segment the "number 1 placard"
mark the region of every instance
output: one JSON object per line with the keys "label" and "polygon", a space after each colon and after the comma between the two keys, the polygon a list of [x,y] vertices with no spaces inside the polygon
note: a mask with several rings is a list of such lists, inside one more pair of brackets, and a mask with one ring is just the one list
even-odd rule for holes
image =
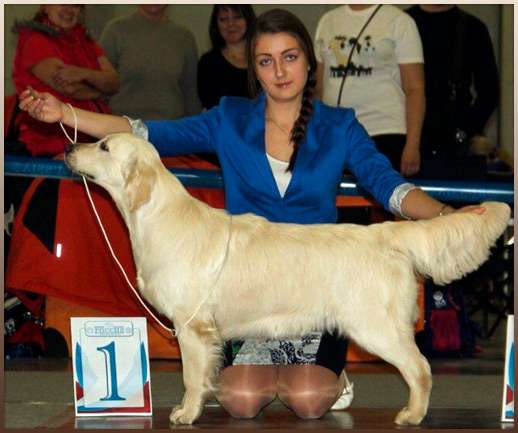
{"label": "number 1 placard", "polygon": [[71,318],[75,406],[76,416],[129,415],[151,415],[152,411],[146,319],[142,317],[119,318],[99,317]]}
{"label": "number 1 placard", "polygon": [[514,397],[515,393],[514,378],[515,377],[514,372],[515,347],[514,342],[514,315],[509,315],[507,323],[506,348],[504,378],[504,384],[502,404],[502,409],[501,422],[514,422],[514,403],[515,401]]}

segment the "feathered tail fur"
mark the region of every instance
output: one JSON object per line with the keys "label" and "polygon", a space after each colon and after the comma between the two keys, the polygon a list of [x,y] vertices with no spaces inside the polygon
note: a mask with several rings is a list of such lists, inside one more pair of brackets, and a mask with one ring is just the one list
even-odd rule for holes
{"label": "feathered tail fur", "polygon": [[507,204],[498,202],[486,202],[481,205],[486,210],[481,214],[470,212],[460,212],[428,220],[417,221],[411,224],[395,224],[394,235],[391,240],[393,247],[405,253],[413,262],[417,272],[431,277],[436,284],[446,284],[463,276],[476,269],[487,260],[491,248],[504,231],[510,218],[510,208]]}

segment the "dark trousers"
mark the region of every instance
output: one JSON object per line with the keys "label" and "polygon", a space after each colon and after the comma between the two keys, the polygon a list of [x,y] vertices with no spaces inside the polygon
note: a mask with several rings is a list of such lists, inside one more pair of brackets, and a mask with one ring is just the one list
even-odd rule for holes
{"label": "dark trousers", "polygon": [[402,154],[406,141],[406,134],[381,134],[383,135],[371,136],[372,140],[374,141],[379,152],[385,155],[389,160],[396,171],[400,172],[401,158]]}

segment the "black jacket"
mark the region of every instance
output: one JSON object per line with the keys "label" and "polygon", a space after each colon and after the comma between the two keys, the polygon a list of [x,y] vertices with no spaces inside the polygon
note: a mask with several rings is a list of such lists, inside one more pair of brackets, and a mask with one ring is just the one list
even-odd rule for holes
{"label": "black jacket", "polygon": [[[451,146],[455,128],[465,132],[468,140],[474,134],[482,133],[486,123],[497,106],[499,99],[499,77],[491,40],[487,28],[484,23],[474,16],[454,7],[444,12],[431,13],[426,12],[417,5],[406,10],[416,23],[422,40],[424,57],[426,106],[426,113],[423,127],[422,140],[423,151],[430,147]],[[460,25],[462,16],[465,23]]]}

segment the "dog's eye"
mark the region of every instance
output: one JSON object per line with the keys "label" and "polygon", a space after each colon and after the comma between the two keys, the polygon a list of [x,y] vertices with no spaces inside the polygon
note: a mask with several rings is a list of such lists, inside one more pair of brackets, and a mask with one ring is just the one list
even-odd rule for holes
{"label": "dog's eye", "polygon": [[105,142],[102,142],[100,145],[100,149],[104,151],[109,152],[109,149]]}

